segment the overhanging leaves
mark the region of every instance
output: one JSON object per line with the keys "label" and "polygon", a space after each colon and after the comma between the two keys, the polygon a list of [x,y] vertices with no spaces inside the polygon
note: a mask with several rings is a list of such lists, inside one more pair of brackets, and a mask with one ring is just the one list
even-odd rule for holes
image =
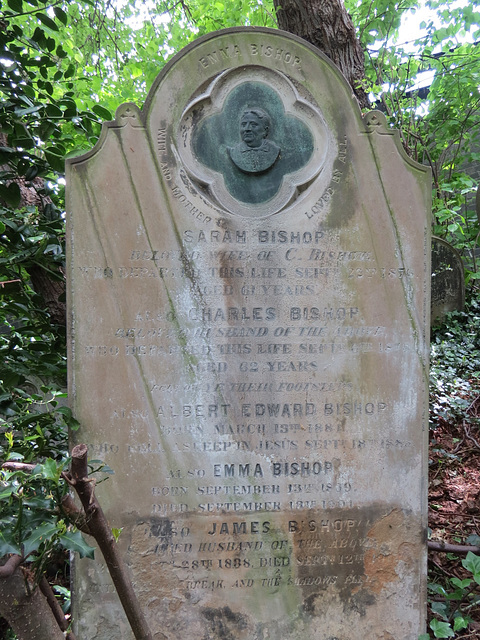
{"label": "overhanging leaves", "polygon": [[67,532],[59,536],[59,543],[65,548],[78,553],[81,558],[86,557],[92,559],[94,559],[95,548],[90,546],[85,540],[79,530],[74,532]]}

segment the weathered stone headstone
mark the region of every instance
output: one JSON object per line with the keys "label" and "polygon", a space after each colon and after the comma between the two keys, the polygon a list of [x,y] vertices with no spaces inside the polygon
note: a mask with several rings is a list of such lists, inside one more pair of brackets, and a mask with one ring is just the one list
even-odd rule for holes
{"label": "weathered stone headstone", "polygon": [[439,237],[432,236],[431,289],[431,320],[432,324],[443,319],[448,312],[459,310],[463,310],[465,302],[464,266],[460,254],[452,245]]}
{"label": "weathered stone headstone", "polygon": [[[106,460],[116,474],[96,489],[113,528],[123,528],[119,541],[155,639],[412,640],[423,630],[425,611],[426,464],[430,254],[429,233],[429,172],[403,154],[399,139],[380,112],[362,116],[342,75],[315,47],[281,32],[258,28],[227,30],[203,37],[175,57],[157,78],[142,112],[133,104],[122,105],[92,152],[69,162],[70,391],[81,428],[73,438],[89,445],[91,458]],[[79,640],[115,640],[132,638],[105,569],[98,558],[75,563],[75,628]]]}

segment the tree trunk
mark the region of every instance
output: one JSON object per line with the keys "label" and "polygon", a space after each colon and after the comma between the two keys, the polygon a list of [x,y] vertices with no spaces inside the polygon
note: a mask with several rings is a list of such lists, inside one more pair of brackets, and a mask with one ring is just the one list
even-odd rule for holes
{"label": "tree trunk", "polygon": [[[26,267],[33,288],[43,299],[44,305],[49,312],[54,323],[66,326],[66,303],[62,301],[64,297],[66,284],[64,279],[52,279],[48,271],[39,265],[30,265]],[[44,198],[40,197],[37,191],[43,188],[44,184],[43,178],[37,176],[27,183],[32,186],[28,186],[24,177],[19,176],[14,180],[20,189],[20,201],[18,207],[19,209],[27,206],[33,206],[37,207],[39,211],[43,211],[46,204],[52,202],[48,197]],[[6,134],[0,132],[0,146],[8,147],[8,139]],[[0,171],[8,171],[8,165],[0,166]],[[64,275],[60,269],[59,274]]]}
{"label": "tree trunk", "polygon": [[66,326],[66,303],[62,301],[65,294],[65,280],[54,280],[45,269],[40,266],[29,266],[27,270],[30,278],[33,289],[42,297],[46,308],[50,314],[52,321],[56,324]]}
{"label": "tree trunk", "polygon": [[341,71],[351,86],[355,96],[362,108],[369,108],[368,97],[363,87],[363,83],[365,79],[364,54],[356,35],[354,25],[341,0],[274,0],[279,28],[301,37],[318,48],[334,62]]}
{"label": "tree trunk", "polygon": [[6,619],[17,636],[21,640],[65,640],[65,635],[61,630],[44,596],[38,587],[28,593],[26,580],[21,568],[17,568],[10,577],[0,578],[0,616]]}

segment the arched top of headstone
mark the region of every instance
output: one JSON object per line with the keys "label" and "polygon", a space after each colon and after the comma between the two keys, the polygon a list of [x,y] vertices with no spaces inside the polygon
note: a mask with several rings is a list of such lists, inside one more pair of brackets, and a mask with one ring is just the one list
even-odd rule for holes
{"label": "arched top of headstone", "polygon": [[208,34],[198,39],[172,58],[155,80],[142,110],[130,103],[119,106],[114,122],[105,123],[98,144],[88,153],[71,161],[74,165],[103,152],[107,137],[120,129],[145,130],[155,157],[159,179],[166,181],[160,167],[167,161],[172,176],[213,209],[225,215],[259,219],[290,210],[297,202],[311,198],[314,193],[327,191],[335,175],[335,166],[344,160],[346,145],[362,134],[366,140],[355,145],[360,154],[370,154],[368,136],[379,134],[391,142],[405,162],[417,170],[427,171],[405,154],[397,132],[389,127],[383,113],[374,110],[363,118],[350,87],[337,67],[320,51],[300,38],[279,30],[239,27]]}

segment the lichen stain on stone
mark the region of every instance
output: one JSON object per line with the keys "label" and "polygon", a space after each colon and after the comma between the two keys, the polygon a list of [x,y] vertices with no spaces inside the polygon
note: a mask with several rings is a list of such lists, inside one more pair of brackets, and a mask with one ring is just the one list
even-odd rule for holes
{"label": "lichen stain on stone", "polygon": [[374,595],[370,592],[365,589],[361,589],[361,590],[351,596],[345,603],[343,610],[345,614],[355,613],[362,617],[366,615],[367,611],[367,607],[374,605],[376,603],[376,599]]}
{"label": "lichen stain on stone", "polygon": [[369,590],[373,593],[378,594],[389,584],[400,580],[405,569],[400,566],[409,566],[415,556],[415,541],[413,537],[413,532],[406,514],[399,509],[393,509],[390,513],[380,518],[370,529],[367,534],[367,539],[371,540],[371,546],[366,550],[364,558],[364,568]]}
{"label": "lichen stain on stone", "polygon": [[[144,596],[148,602],[166,591],[167,585],[176,579],[176,567],[173,556],[168,551],[172,538],[172,522],[167,518],[150,518],[152,519],[137,522],[132,528],[130,542],[128,546],[128,564],[135,580],[142,584],[156,584],[156,593],[148,592],[148,587]],[[172,597],[169,602],[175,601]],[[167,606],[167,600],[163,604]],[[153,601],[150,606],[154,606]]]}
{"label": "lichen stain on stone", "polygon": [[312,594],[306,598],[303,604],[303,610],[306,614],[313,615],[315,614],[315,602],[318,596],[318,593],[314,593]]}
{"label": "lichen stain on stone", "polygon": [[247,629],[248,624],[245,616],[234,612],[227,606],[220,608],[206,608],[202,609],[202,614],[206,621],[209,628],[207,632],[201,640],[236,640],[241,635],[237,632]]}

